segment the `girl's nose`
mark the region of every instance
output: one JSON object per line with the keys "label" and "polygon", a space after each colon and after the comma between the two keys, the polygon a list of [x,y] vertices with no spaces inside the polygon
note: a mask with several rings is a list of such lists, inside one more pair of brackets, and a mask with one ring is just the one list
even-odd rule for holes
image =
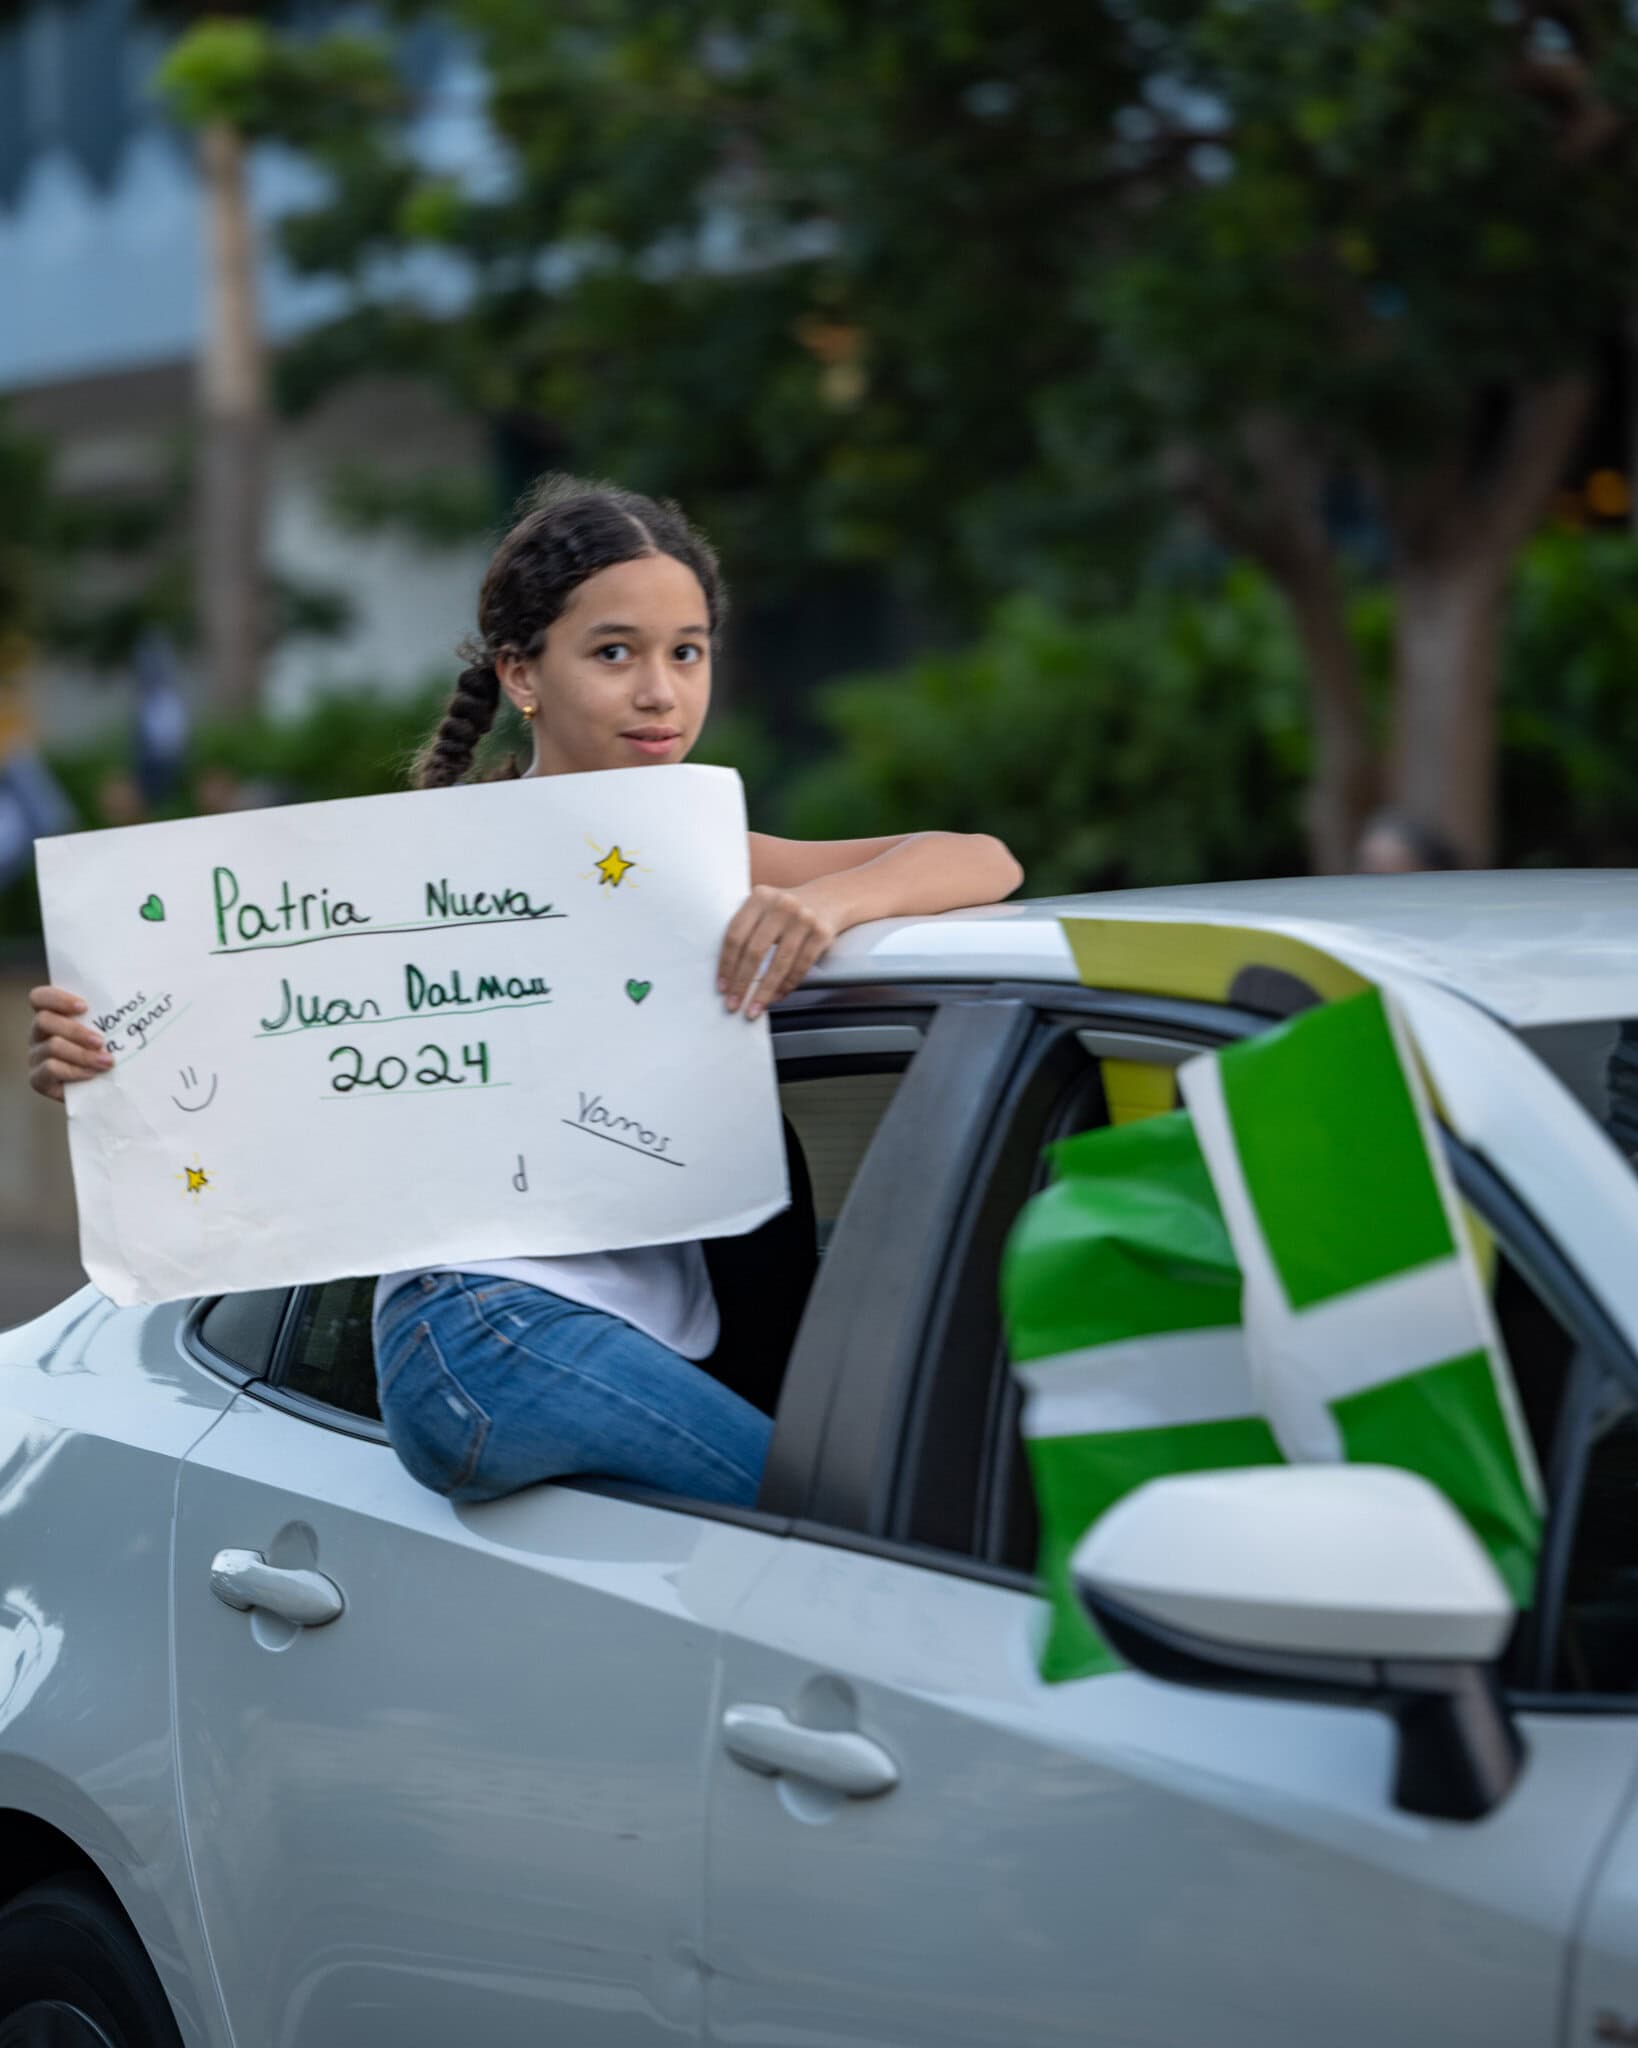
{"label": "girl's nose", "polygon": [[636,688],[636,701],[641,708],[659,710],[670,709],[674,701],[674,688],[666,662],[659,658],[643,662],[638,672]]}

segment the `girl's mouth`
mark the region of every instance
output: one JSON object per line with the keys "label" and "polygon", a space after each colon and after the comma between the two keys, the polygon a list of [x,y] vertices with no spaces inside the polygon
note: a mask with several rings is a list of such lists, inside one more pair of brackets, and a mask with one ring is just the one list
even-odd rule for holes
{"label": "girl's mouth", "polygon": [[676,729],[658,726],[634,728],[621,734],[621,738],[645,757],[658,759],[669,751],[682,736]]}

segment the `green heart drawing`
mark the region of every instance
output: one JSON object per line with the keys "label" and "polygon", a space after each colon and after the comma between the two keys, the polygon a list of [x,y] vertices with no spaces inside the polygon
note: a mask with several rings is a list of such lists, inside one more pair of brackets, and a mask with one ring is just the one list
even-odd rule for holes
{"label": "green heart drawing", "polygon": [[652,982],[629,979],[625,985],[626,994],[634,1004],[641,1004],[652,990]]}
{"label": "green heart drawing", "polygon": [[157,894],[150,893],[149,897],[140,906],[139,914],[146,922],[163,922],[166,916],[164,906]]}

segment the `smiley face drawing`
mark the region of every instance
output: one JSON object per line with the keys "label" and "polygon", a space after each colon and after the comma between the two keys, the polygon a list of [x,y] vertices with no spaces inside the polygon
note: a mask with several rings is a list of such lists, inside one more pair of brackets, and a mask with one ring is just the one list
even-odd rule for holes
{"label": "smiley face drawing", "polygon": [[[209,1091],[202,1100],[186,1101],[175,1095],[171,1096],[174,1104],[180,1109],[188,1113],[197,1113],[208,1107],[214,1099],[218,1084],[218,1078],[214,1073],[209,1079]],[[190,1068],[181,1070],[179,1076],[185,1091],[196,1092],[199,1085],[196,1069]]]}

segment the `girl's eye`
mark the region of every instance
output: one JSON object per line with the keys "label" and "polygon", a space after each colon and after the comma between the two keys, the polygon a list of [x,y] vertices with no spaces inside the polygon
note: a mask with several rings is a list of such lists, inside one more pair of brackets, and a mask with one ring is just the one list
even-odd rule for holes
{"label": "girl's eye", "polygon": [[674,658],[688,665],[697,664],[704,656],[704,651],[697,643],[681,643],[674,651]]}
{"label": "girl's eye", "polygon": [[[595,650],[595,658],[600,661],[608,657],[625,658],[631,652],[627,643],[608,643]],[[614,665],[611,660],[608,665]]]}

